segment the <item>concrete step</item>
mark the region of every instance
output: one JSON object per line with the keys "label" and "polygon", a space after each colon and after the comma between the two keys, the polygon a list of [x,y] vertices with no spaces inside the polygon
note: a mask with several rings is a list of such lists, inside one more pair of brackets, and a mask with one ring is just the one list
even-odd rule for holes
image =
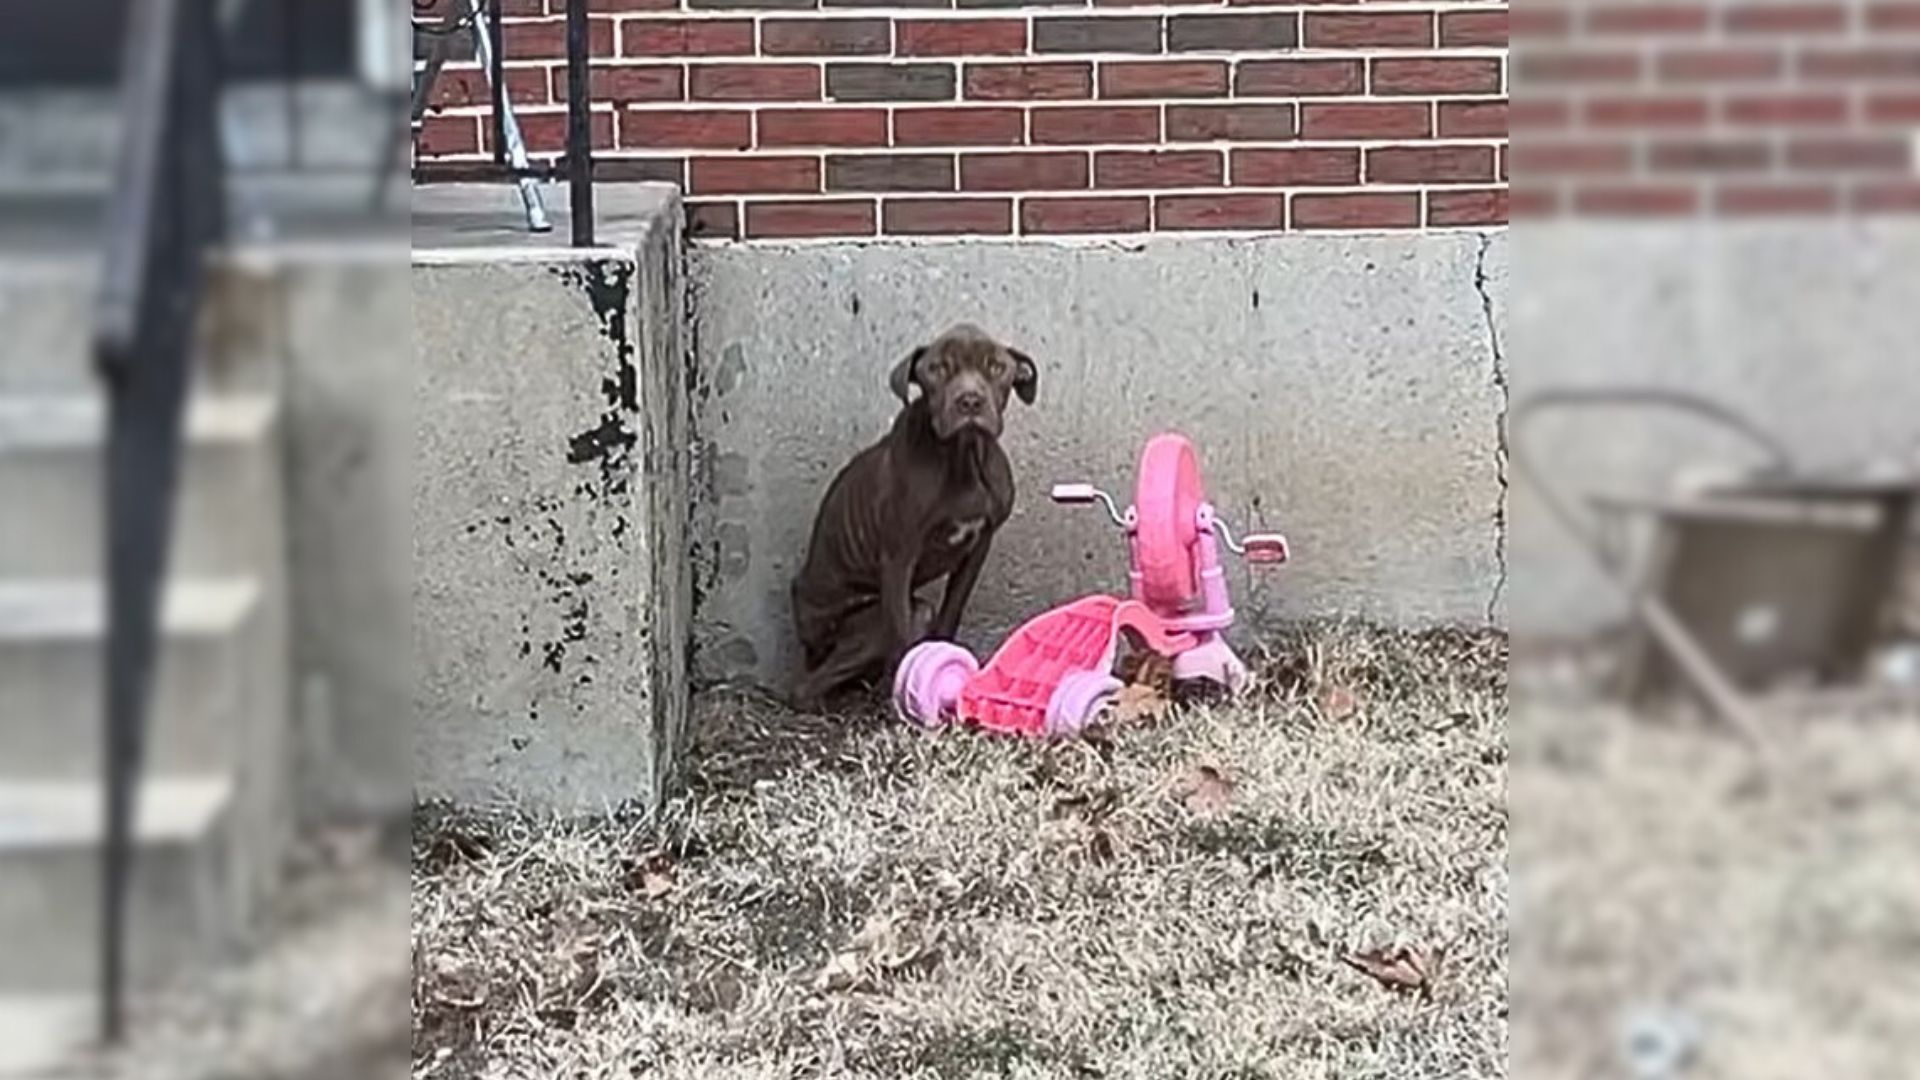
{"label": "concrete step", "polygon": [[75,1050],[93,1042],[98,1032],[97,997],[88,993],[0,994],[0,1080],[40,1080],[51,1075],[66,1075],[52,1070],[76,1057]]}
{"label": "concrete step", "polygon": [[[87,993],[97,985],[103,788],[97,779],[64,781],[0,779],[0,942],[0,999]],[[234,786],[226,776],[207,776],[146,779],[137,802],[136,854],[129,908],[129,964],[136,982],[150,983],[192,962],[215,956],[236,942],[249,914],[245,890],[237,886],[232,861]]]}
{"label": "concrete step", "polygon": [[[0,396],[0,505],[20,511],[0,517],[0,578],[66,578],[99,576],[103,571],[106,406],[101,394],[72,393]],[[170,568],[175,575],[259,574],[281,559],[277,529],[249,528],[249,523],[279,507],[278,405],[268,394],[230,394],[193,397],[187,411]]]}
{"label": "concrete step", "polygon": [[[6,245],[4,214],[0,214],[0,359],[0,396],[88,394],[99,392],[92,350],[101,261],[95,245],[77,245],[74,250],[10,250]],[[212,267],[195,368],[196,390],[209,393],[274,391],[279,387],[280,351],[285,343],[277,328],[284,314],[278,295],[243,253],[219,259]]]}
{"label": "concrete step", "polygon": [[[101,766],[105,623],[104,590],[96,580],[34,581],[0,580],[0,729],[0,779],[97,777]],[[248,649],[265,632],[268,613],[260,587],[249,578],[169,583],[163,603],[161,649],[149,714],[148,768],[157,776],[233,768],[244,756],[240,725],[254,722],[253,709],[279,709],[281,702],[259,699],[259,690],[248,683],[257,665]]]}
{"label": "concrete step", "polygon": [[98,285],[98,259],[91,256],[54,254],[41,257],[19,256],[0,258],[0,324],[5,333],[0,339],[0,394],[61,392],[91,385],[88,341]]}

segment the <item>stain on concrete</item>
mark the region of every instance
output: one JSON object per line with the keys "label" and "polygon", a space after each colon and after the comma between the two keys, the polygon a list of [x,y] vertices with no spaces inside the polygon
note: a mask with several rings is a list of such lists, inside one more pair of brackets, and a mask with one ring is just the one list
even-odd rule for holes
{"label": "stain on concrete", "polygon": [[602,417],[599,425],[570,437],[567,458],[571,464],[584,464],[596,461],[613,462],[624,456],[636,444],[637,436],[617,414],[610,412]]}
{"label": "stain on concrete", "polygon": [[759,666],[759,654],[751,640],[743,636],[733,636],[719,643],[714,649],[714,658],[721,670],[735,675],[752,673]]}
{"label": "stain on concrete", "polygon": [[745,577],[751,566],[751,535],[747,526],[739,522],[724,522],[718,528],[718,572],[723,580],[738,580]]}
{"label": "stain on concrete", "polygon": [[606,407],[596,424],[568,438],[567,459],[572,464],[599,463],[602,480],[599,493],[609,498],[627,492],[632,450],[640,440],[631,420],[639,410],[638,371],[635,361],[635,346],[627,312],[635,267],[629,262],[602,260],[581,264],[568,264],[551,268],[556,275],[584,292],[598,320],[602,335],[614,346],[615,369],[602,380],[601,388]]}
{"label": "stain on concrete", "polygon": [[713,470],[709,482],[712,493],[718,496],[741,496],[751,493],[751,461],[746,455],[737,453],[726,453],[712,456]]}
{"label": "stain on concrete", "polygon": [[690,545],[691,582],[690,601],[695,612],[704,611],[706,602],[712,594],[720,576],[720,545],[717,540],[702,543],[695,539]]}
{"label": "stain on concrete", "polygon": [[740,343],[727,345],[723,352],[721,362],[716,369],[713,381],[713,392],[721,396],[728,396],[740,387],[746,372],[746,364],[744,348]]}
{"label": "stain on concrete", "polygon": [[[587,570],[555,570],[573,557],[567,550],[567,530],[559,518],[569,510],[560,498],[543,492],[528,497],[518,519],[511,515],[494,516],[490,522],[499,528],[501,545],[513,552],[516,565],[540,582],[540,594],[556,613],[550,625],[558,626],[557,635],[538,644],[540,667],[552,673],[560,673],[571,648],[586,642],[592,612],[583,592],[596,578]],[[537,646],[532,616],[523,614],[518,623],[516,653],[522,659],[531,659]],[[588,664],[598,663],[598,658],[588,653],[580,658]],[[467,529],[470,536],[486,523],[476,522]]]}

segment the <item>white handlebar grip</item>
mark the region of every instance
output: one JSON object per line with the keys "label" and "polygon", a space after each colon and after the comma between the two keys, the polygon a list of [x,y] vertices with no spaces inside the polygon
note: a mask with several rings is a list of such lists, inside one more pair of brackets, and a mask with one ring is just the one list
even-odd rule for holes
{"label": "white handlebar grip", "polygon": [[1095,502],[1099,496],[1093,485],[1084,483],[1054,484],[1050,493],[1052,500],[1059,503],[1080,504]]}
{"label": "white handlebar grip", "polygon": [[1249,562],[1259,564],[1281,564],[1287,562],[1290,557],[1289,547],[1284,537],[1279,534],[1252,534],[1243,539],[1244,558]]}

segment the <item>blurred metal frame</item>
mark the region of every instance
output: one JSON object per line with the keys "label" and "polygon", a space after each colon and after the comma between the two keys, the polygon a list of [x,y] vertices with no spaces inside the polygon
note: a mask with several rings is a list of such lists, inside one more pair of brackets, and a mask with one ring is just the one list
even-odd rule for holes
{"label": "blurred metal frame", "polygon": [[[1510,447],[1515,468],[1530,480],[1550,512],[1586,547],[1627,600],[1640,630],[1627,639],[1618,688],[1629,701],[1643,703],[1683,682],[1762,751],[1766,744],[1747,692],[1778,687],[1783,676],[1810,677],[1822,683],[1863,682],[1876,641],[1888,623],[1902,555],[1920,509],[1920,471],[1898,467],[1879,471],[1809,471],[1797,465],[1784,445],[1751,421],[1711,401],[1675,390],[1625,387],[1553,390],[1517,404],[1510,417]],[[1764,465],[1661,496],[1589,494],[1593,515],[1579,514],[1543,476],[1524,437],[1528,423],[1545,411],[1596,407],[1650,407],[1691,415],[1741,437],[1764,457]],[[1639,559],[1611,529],[1630,514],[1654,525]]]}
{"label": "blurred metal frame", "polygon": [[[437,25],[425,25],[417,17],[412,24],[415,34],[428,36],[427,56],[416,62],[409,125],[410,137],[416,140],[432,97],[433,88],[448,57],[454,35],[463,29],[471,31],[480,67],[487,82],[491,101],[489,125],[495,168],[511,178],[518,192],[529,231],[542,234],[553,227],[535,178],[539,171],[532,167],[504,80],[504,44],[499,0],[455,0]],[[384,178],[389,168],[379,170]]]}
{"label": "blurred metal frame", "polygon": [[1712,402],[1678,391],[1650,388],[1595,388],[1543,391],[1515,405],[1509,416],[1509,451],[1515,469],[1530,481],[1546,507],[1585,548],[1626,599],[1636,620],[1668,656],[1709,707],[1763,754],[1769,749],[1759,721],[1746,696],[1730,679],[1658,593],[1637,586],[1624,552],[1607,541],[1607,533],[1565,501],[1529,453],[1524,435],[1528,424],[1545,411],[1597,407],[1654,407],[1694,414],[1741,435],[1768,456],[1770,468],[1781,472],[1791,467],[1791,458],[1780,443],[1744,418]]}

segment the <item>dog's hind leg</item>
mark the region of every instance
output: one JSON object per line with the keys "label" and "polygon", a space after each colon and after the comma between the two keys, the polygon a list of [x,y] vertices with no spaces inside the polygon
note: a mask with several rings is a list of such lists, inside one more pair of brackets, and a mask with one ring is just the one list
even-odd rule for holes
{"label": "dog's hind leg", "polygon": [[[811,666],[795,686],[792,705],[803,711],[815,711],[826,696],[845,686],[891,675],[888,666],[896,653],[905,651],[892,640],[890,622],[878,603],[860,608],[842,621],[830,650],[821,662]],[[932,606],[915,596],[911,608],[914,639],[908,646],[922,639],[933,616]]]}

